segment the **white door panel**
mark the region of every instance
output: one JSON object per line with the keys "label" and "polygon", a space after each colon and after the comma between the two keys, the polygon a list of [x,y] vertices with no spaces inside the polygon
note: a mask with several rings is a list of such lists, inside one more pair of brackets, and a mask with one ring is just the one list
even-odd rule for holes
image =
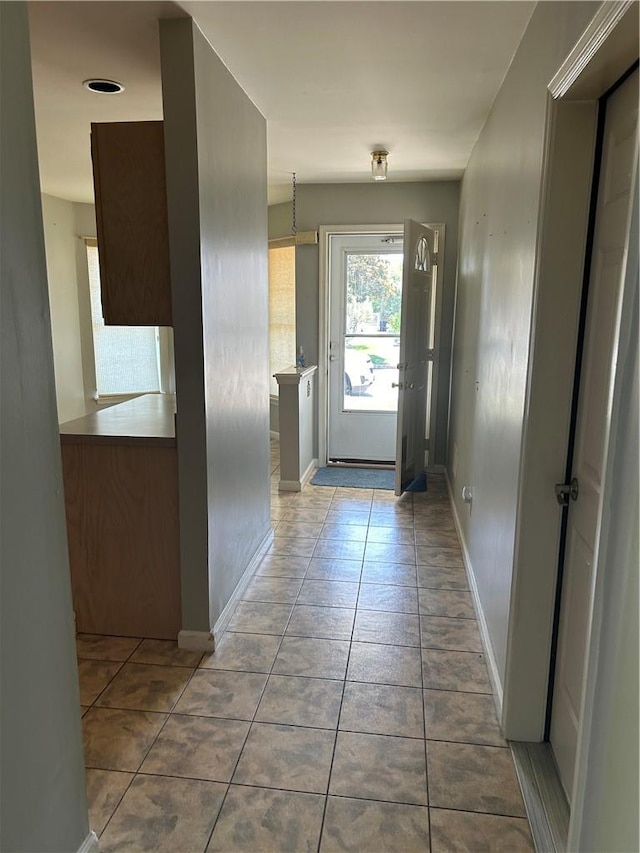
{"label": "white door panel", "polygon": [[328,460],[368,461],[392,463],[395,457],[399,339],[399,326],[402,284],[402,235],[368,234],[342,234],[330,236],[329,385]]}
{"label": "white door panel", "polygon": [[600,184],[598,196],[581,369],[572,476],[578,480],[578,499],[571,503],[568,511],[550,738],[562,782],[570,802],[573,789],[577,739],[580,722],[587,642],[592,608],[593,574],[602,506],[602,481],[605,462],[604,458],[611,407],[612,384],[623,279],[628,244],[632,189],[637,167],[638,71],[607,100]]}

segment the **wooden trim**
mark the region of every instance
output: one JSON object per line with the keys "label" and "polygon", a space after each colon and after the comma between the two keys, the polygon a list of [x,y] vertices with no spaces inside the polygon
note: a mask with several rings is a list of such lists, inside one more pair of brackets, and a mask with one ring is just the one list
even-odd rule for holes
{"label": "wooden trim", "polygon": [[[605,44],[618,25],[629,12],[637,18],[637,3],[632,0],[610,0],[601,4],[588,26],[551,81],[548,88],[554,99],[561,98],[566,96],[592,99],[598,97],[620,76],[633,60],[633,56],[628,60],[625,55],[630,46],[637,59],[638,52],[638,26],[631,21],[626,33],[622,33],[622,45]],[[584,91],[584,86],[580,86],[580,91],[574,91],[583,72],[590,66],[590,77],[593,77],[593,65],[598,62],[599,54],[605,54],[605,64],[610,62],[614,54],[623,67],[618,70],[606,71],[614,76],[600,91]]]}

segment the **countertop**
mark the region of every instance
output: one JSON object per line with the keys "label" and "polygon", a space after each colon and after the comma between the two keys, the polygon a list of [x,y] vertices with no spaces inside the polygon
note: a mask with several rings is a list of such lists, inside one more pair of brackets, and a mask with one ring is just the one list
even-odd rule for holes
{"label": "countertop", "polygon": [[147,394],[134,399],[61,424],[60,428],[61,442],[67,444],[91,443],[96,444],[135,444],[175,446],[175,420],[176,404],[175,395],[161,394]]}

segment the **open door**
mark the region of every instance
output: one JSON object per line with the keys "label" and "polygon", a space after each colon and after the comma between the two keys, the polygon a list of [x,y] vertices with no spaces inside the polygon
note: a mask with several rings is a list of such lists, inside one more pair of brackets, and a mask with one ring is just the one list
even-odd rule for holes
{"label": "open door", "polygon": [[399,363],[397,432],[396,437],[396,495],[402,494],[410,484],[425,472],[425,452],[429,450],[429,441],[433,446],[433,431],[430,427],[436,422],[431,403],[433,374],[435,295],[437,259],[436,231],[411,220],[406,220],[404,226],[404,245],[403,278]]}

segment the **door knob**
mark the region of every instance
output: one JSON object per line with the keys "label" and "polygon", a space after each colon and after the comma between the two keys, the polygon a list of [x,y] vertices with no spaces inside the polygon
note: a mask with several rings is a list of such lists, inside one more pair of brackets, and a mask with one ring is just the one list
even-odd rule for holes
{"label": "door knob", "polygon": [[579,486],[577,478],[574,477],[570,483],[559,483],[555,485],[555,493],[558,504],[562,506],[568,506],[570,500],[577,501],[579,494]]}

